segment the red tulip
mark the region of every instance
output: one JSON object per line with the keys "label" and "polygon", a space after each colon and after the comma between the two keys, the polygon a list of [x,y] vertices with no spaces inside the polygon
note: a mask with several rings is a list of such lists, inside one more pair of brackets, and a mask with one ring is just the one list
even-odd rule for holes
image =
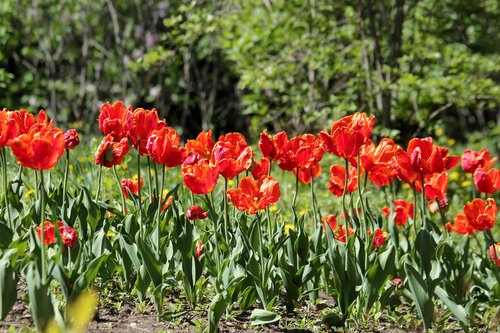
{"label": "red tulip", "polygon": [[[397,146],[392,140],[384,137],[376,147],[370,139],[369,141],[360,148],[359,154],[360,154],[361,165],[364,171],[368,173],[368,179],[378,186],[387,186],[393,181],[396,175],[395,164],[393,158],[396,152]],[[357,162],[353,164],[357,166]]]}
{"label": "red tulip", "polygon": [[489,247],[489,253],[494,265],[500,268],[500,242],[493,244]]}
{"label": "red tulip", "polygon": [[139,149],[140,144],[140,152],[142,156],[148,155],[148,151],[146,148],[147,142],[153,131],[160,129],[166,126],[165,121],[159,121],[158,114],[156,109],[148,110],[141,108],[136,108],[133,113],[127,113],[127,123],[129,131],[129,135],[132,145],[135,149]]}
{"label": "red tulip", "polygon": [[0,148],[2,148],[9,145],[11,140],[19,135],[19,126],[16,120],[13,112],[6,110],[8,109],[3,109],[0,113]]}
{"label": "red tulip", "polygon": [[424,194],[427,199],[431,201],[437,200],[440,207],[443,208],[447,206],[448,200],[446,192],[448,185],[448,175],[446,169],[445,171],[426,176],[425,181]]}
{"label": "red tulip", "polygon": [[65,225],[62,221],[58,221],[58,225],[59,231],[61,238],[63,244],[67,247],[73,248],[76,244],[78,240],[78,236],[76,231],[72,227]]}
{"label": "red tulip", "polygon": [[147,142],[146,148],[154,161],[159,164],[165,165],[168,167],[175,167],[181,165],[187,155],[186,149],[182,147],[179,147],[180,141],[180,137],[177,132],[172,128],[167,126],[157,130],[153,131]]}
{"label": "red tulip", "polygon": [[244,171],[249,169],[252,164],[252,159],[253,153],[251,147],[247,145],[247,143],[244,137],[241,133],[228,133],[227,135],[221,136],[214,146],[211,155],[211,160],[212,164],[216,165],[221,175],[227,179],[232,179],[237,175]]}
{"label": "red tulip", "polygon": [[135,195],[138,195],[140,189],[142,189],[143,185],[143,179],[141,175],[140,180],[136,177],[131,178],[133,179],[122,179],[121,182],[121,187],[125,198],[129,198],[129,193],[131,193]]}
{"label": "red tulip", "polygon": [[228,198],[238,210],[245,211],[249,214],[254,214],[260,210],[264,209],[268,206],[277,202],[280,196],[280,190],[278,181],[269,176],[266,176],[256,181],[250,177],[243,177],[239,184],[237,189],[230,189],[226,192]]}
{"label": "red tulip", "polygon": [[188,208],[186,215],[187,219],[192,220],[200,219],[202,220],[207,218],[208,216],[208,212],[203,210],[203,208],[197,205]]}
{"label": "red tulip", "polygon": [[79,136],[76,130],[74,129],[70,129],[64,133],[64,145],[65,149],[73,149],[80,144],[80,141]]}
{"label": "red tulip", "polygon": [[[414,218],[414,206],[413,202],[408,202],[404,200],[394,200],[394,205],[395,217],[394,221],[397,226],[403,226],[408,222],[408,218]],[[390,207],[386,206],[382,208],[382,213],[388,218],[390,214]]]}
{"label": "red tulip", "polygon": [[327,215],[321,218],[321,222],[323,226],[324,232],[326,235],[327,233],[327,229],[326,225],[328,224],[328,225],[332,232],[336,230],[337,224],[337,223],[335,215],[331,214],[329,215]]}
{"label": "red tulip", "polygon": [[467,218],[465,214],[457,214],[454,218],[454,224],[449,223],[449,222],[445,224],[446,229],[450,232],[455,232],[459,234],[465,235],[466,234],[473,234],[475,230],[469,223]]}
{"label": "red tulip", "polygon": [[[298,169],[298,175],[299,181],[303,184],[309,184],[312,180],[313,179],[318,178],[321,174],[321,170],[322,172],[321,166],[318,164],[314,164],[309,168],[302,168]],[[297,175],[297,169],[293,169],[292,171],[294,175]]]}
{"label": "red tulip", "polygon": [[320,138],[324,143],[328,152],[343,158],[351,158],[357,156],[360,148],[370,137],[374,123],[374,117],[372,116],[368,117],[365,113],[355,113],[355,114],[342,118],[333,124],[329,133],[322,131],[319,135]]}
{"label": "red tulip", "polygon": [[286,132],[282,131],[277,133],[274,137],[268,133],[266,128],[260,135],[259,145],[259,149],[261,150],[263,156],[271,161],[275,161],[280,159],[284,152],[286,145],[288,141],[288,137]]}
{"label": "red tulip", "polygon": [[466,215],[469,225],[476,230],[482,231],[493,228],[498,210],[497,206],[495,202],[492,198],[488,198],[486,203],[483,199],[477,198],[472,201],[467,203],[464,207],[464,214]]}
{"label": "red tulip", "polygon": [[115,165],[120,165],[128,152],[130,148],[127,138],[122,138],[119,142],[115,142],[111,135],[107,135],[100,144],[94,157],[94,164],[101,165],[109,168]]}
{"label": "red tulip", "polygon": [[60,129],[57,128],[51,129],[44,127],[35,125],[25,134],[23,134],[11,140],[10,145],[12,151],[21,165],[28,168],[36,170],[47,170],[53,168],[57,163],[61,157],[64,151],[64,132]]}
{"label": "red tulip", "polygon": [[490,159],[490,153],[487,149],[482,149],[478,152],[467,149],[463,153],[461,157],[462,170],[467,173],[474,173],[477,168],[481,168],[487,170],[497,161],[497,157]]}
{"label": "red tulip", "polygon": [[[19,135],[26,134],[37,122],[37,120],[33,114],[29,113],[24,109],[19,110],[21,111],[13,111],[12,117],[16,120],[19,130]],[[45,113],[42,109],[38,116],[40,122],[46,121],[46,115]]]}
{"label": "red tulip", "polygon": [[212,192],[216,185],[219,173],[217,168],[211,165],[208,160],[202,159],[193,164],[185,165],[184,164],[181,170],[183,177],[184,184],[195,194],[206,194]]}
{"label": "red tulip", "polygon": [[253,178],[257,180],[261,178],[261,177],[268,176],[270,167],[270,162],[268,158],[264,157],[263,156],[259,162],[254,160],[251,169],[251,171]]}
{"label": "red tulip", "polygon": [[487,171],[485,169],[478,167],[475,171],[473,177],[475,185],[479,192],[489,194],[494,194],[500,190],[500,170],[493,168]]}
{"label": "red tulip", "polygon": [[297,169],[304,169],[311,168],[314,164],[318,164],[325,152],[325,148],[322,142],[315,136],[311,134],[305,134],[293,138],[287,142],[283,153],[280,160],[279,167],[284,170],[292,171]]}
{"label": "red tulip", "polygon": [[[344,167],[340,165],[332,165],[330,168],[330,172],[331,176],[329,180],[329,186],[328,188],[332,194],[339,197],[343,195],[345,180],[346,171]],[[348,183],[347,189],[346,193],[350,193],[358,189],[358,184],[357,169],[353,167],[349,168]]]}
{"label": "red tulip", "polygon": [[128,131],[127,116],[131,111],[131,107],[125,108],[122,101],[118,101],[113,104],[107,102],[102,105],[101,106],[99,117],[98,116],[99,130],[105,135],[111,135],[118,141],[128,136]]}
{"label": "red tulip", "polygon": [[[345,244],[347,239],[345,225],[340,225],[335,235],[335,238],[341,242]],[[354,232],[354,231],[349,225],[348,230],[348,236],[350,237]]]}
{"label": "red tulip", "polygon": [[196,243],[195,256],[198,260],[200,258],[203,253],[204,243],[200,241]]}
{"label": "red tulip", "polygon": [[[55,243],[55,227],[53,223],[49,221],[46,221],[43,223],[44,243],[47,247],[48,246]],[[41,225],[40,225],[36,227],[36,232],[39,239],[43,238],[41,233],[42,231]]]}
{"label": "red tulip", "polygon": [[207,132],[203,131],[197,136],[196,140],[188,140],[185,146],[186,150],[190,153],[192,153],[198,156],[198,158],[205,159],[210,159],[211,153],[215,143],[212,138],[212,130],[208,130]]}
{"label": "red tulip", "polygon": [[[375,231],[372,243],[372,247],[374,248],[378,248],[382,247],[386,240],[388,236],[388,233],[383,231],[379,228],[378,227]],[[371,234],[371,231],[368,231],[368,236],[372,235]]]}

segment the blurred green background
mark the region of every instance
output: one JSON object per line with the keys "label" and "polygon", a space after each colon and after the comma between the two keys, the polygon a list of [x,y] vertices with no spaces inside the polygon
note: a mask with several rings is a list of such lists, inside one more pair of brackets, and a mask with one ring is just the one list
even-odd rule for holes
{"label": "blurred green background", "polygon": [[374,133],[404,139],[433,133],[439,128],[458,141],[466,140],[471,132],[500,136],[500,56],[500,3],[496,0],[359,0],[355,1],[337,0],[188,1],[48,0],[1,0],[0,5],[0,106],[12,109],[26,108],[34,112],[43,107],[63,127],[76,127],[85,132],[97,131],[96,118],[101,103],[121,99],[134,106],[156,107],[161,115],[186,138],[212,127],[216,132],[239,131],[254,139],[265,127],[271,131],[286,130],[292,134],[315,132],[331,126],[332,122],[350,112],[361,111],[376,115],[378,127]]}

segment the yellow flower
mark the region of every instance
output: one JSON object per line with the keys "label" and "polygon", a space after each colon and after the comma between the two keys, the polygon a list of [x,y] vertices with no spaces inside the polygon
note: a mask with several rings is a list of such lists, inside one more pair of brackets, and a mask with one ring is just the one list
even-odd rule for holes
{"label": "yellow flower", "polygon": [[284,229],[285,234],[288,234],[289,232],[289,230],[295,230],[295,226],[291,224],[285,224]]}
{"label": "yellow flower", "polygon": [[435,130],[435,134],[437,138],[438,137],[442,136],[444,132],[443,128],[439,128]]}
{"label": "yellow flower", "polygon": [[234,180],[228,180],[228,187],[233,187],[234,185]]}
{"label": "yellow flower", "polygon": [[25,192],[27,193],[24,194],[24,198],[26,198],[26,199],[31,197],[35,192],[35,190],[33,189],[31,189]]}
{"label": "yellow flower", "polygon": [[278,206],[276,205],[271,205],[270,207],[269,205],[269,210],[270,212],[274,212],[278,211]]}
{"label": "yellow flower", "polygon": [[450,173],[449,178],[450,181],[455,181],[455,182],[459,180],[460,176],[460,173],[456,171],[454,171]]}
{"label": "yellow flower", "polygon": [[467,187],[471,186],[472,183],[470,182],[472,181],[466,180],[462,182],[461,185],[463,187]]}
{"label": "yellow flower", "polygon": [[298,214],[301,216],[306,214],[309,210],[310,209],[303,209],[301,210],[300,210]]}
{"label": "yellow flower", "polygon": [[108,238],[113,239],[116,235],[116,233],[110,230],[108,230],[107,235]]}
{"label": "yellow flower", "polygon": [[456,140],[452,138],[451,138],[449,139],[448,140],[448,146],[453,146],[456,142]]}
{"label": "yellow flower", "polygon": [[410,187],[410,185],[406,183],[403,183],[402,186],[404,189],[409,189]]}

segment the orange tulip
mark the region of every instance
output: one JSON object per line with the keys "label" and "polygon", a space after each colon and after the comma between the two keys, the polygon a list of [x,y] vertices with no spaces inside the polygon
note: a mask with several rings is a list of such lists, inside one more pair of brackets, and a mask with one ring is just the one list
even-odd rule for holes
{"label": "orange tulip", "polygon": [[142,189],[143,185],[143,179],[141,175],[140,182],[137,177],[133,177],[132,179],[122,179],[121,182],[121,187],[125,198],[129,198],[129,193],[131,193],[135,195],[138,195],[140,189]]}
{"label": "orange tulip", "polygon": [[324,143],[328,152],[343,158],[351,158],[357,156],[361,146],[368,140],[371,134],[375,120],[373,116],[368,117],[365,113],[357,113],[343,118],[334,123],[331,128],[330,133],[323,131],[318,135]]}
{"label": "orange tulip", "polygon": [[[329,180],[329,186],[328,188],[332,194],[339,197],[343,195],[345,181],[345,177],[346,171],[344,167],[338,164],[330,166],[330,172],[331,176]],[[348,183],[347,189],[346,193],[350,193],[358,189],[358,184],[357,169],[353,167],[349,168]]]}
{"label": "orange tulip", "polygon": [[454,222],[453,226],[452,224],[448,222],[445,226],[446,228],[449,232],[453,232],[464,235],[467,234],[473,234],[475,230],[469,223],[467,218],[465,214],[457,214],[454,218]]}
{"label": "orange tulip", "polygon": [[479,152],[466,149],[461,156],[461,160],[462,170],[467,173],[474,173],[477,168],[481,168],[487,170],[497,161],[497,157],[490,159],[490,152],[485,149],[481,149]]}
{"label": "orange tulip", "polygon": [[479,192],[489,194],[494,194],[500,190],[500,170],[493,168],[487,171],[485,169],[478,167],[475,171],[473,177],[475,185]]}
{"label": "orange tulip", "polygon": [[[408,218],[414,218],[414,206],[413,202],[408,202],[404,200],[394,200],[394,205],[395,217],[394,221],[397,226],[403,226],[408,222]],[[382,213],[388,218],[390,214],[390,207],[386,206],[382,208]]]}
{"label": "orange tulip", "polygon": [[21,165],[28,168],[36,170],[47,170],[53,168],[57,163],[61,157],[64,151],[64,132],[59,128],[50,129],[46,127],[38,126],[34,125],[26,134],[23,134],[11,140],[10,145],[12,151]]}
{"label": "orange tulip", "polygon": [[267,158],[271,161],[275,161],[280,159],[284,152],[286,145],[288,141],[288,137],[286,132],[282,131],[273,136],[268,133],[266,128],[260,135],[260,139],[258,144],[263,156]]}
{"label": "orange tulip", "polygon": [[445,171],[426,176],[424,182],[425,180],[424,194],[427,199],[431,201],[437,200],[440,207],[443,208],[448,204],[448,200],[446,192],[448,187],[448,175],[446,169]]}
{"label": "orange tulip", "polygon": [[122,138],[119,142],[115,142],[113,137],[110,135],[106,135],[103,139],[96,152],[94,156],[94,164],[101,165],[110,168],[114,165],[120,165],[128,152],[130,148],[127,138]]}
{"label": "orange tulip", "polygon": [[2,148],[9,145],[11,140],[19,135],[19,126],[14,116],[14,112],[8,111],[7,109],[3,109],[0,113],[0,148]]}
{"label": "orange tulip", "polygon": [[482,231],[493,228],[498,210],[497,206],[493,198],[488,198],[486,202],[483,199],[477,198],[472,201],[467,203],[464,207],[464,213],[467,219],[470,226],[476,230]]}
{"label": "orange tulip", "polygon": [[325,152],[325,148],[321,140],[320,140],[315,136],[311,134],[305,134],[293,138],[288,141],[280,160],[279,167],[284,170],[292,171],[297,169],[306,169],[311,168],[314,164],[318,164]]}
{"label": "orange tulip", "polygon": [[[312,180],[313,179],[318,178],[321,174],[321,170],[322,172],[321,166],[318,164],[314,164],[310,166],[312,167],[306,168],[302,168],[298,169],[298,175],[299,181],[303,184],[309,184]],[[293,169],[292,171],[294,175],[297,175],[297,169]]]}
{"label": "orange tulip", "polygon": [[211,165],[209,161],[205,159],[202,159],[192,164],[183,165],[181,172],[183,176],[183,180],[185,185],[195,194],[206,194],[212,192],[216,185],[217,181],[219,175],[217,167]]}
{"label": "orange tulip", "polygon": [[[379,228],[378,227],[375,231],[372,243],[372,247],[374,248],[378,248],[382,247],[386,240],[388,236],[388,233],[384,231],[383,231]],[[368,236],[371,236],[371,231],[368,231]]]}
{"label": "orange tulip", "polygon": [[348,230],[348,235],[346,235],[346,232],[345,225],[340,225],[338,228],[337,232],[335,234],[335,238],[341,242],[345,244],[348,236],[349,238],[352,234],[353,236],[354,231],[349,225]]}
{"label": "orange tulip", "polygon": [[125,108],[122,101],[118,101],[112,104],[107,102],[101,105],[99,117],[98,116],[99,130],[105,135],[111,135],[118,141],[123,138],[128,136],[128,131],[127,116],[131,111],[131,107]]}
{"label": "orange tulip", "polygon": [[[368,173],[368,179],[378,186],[385,186],[390,184],[394,179],[396,175],[395,165],[393,158],[397,148],[396,144],[390,138],[383,138],[376,147],[370,139],[359,149],[361,164],[364,171]],[[353,158],[355,162],[354,165],[357,166],[357,161]]]}
{"label": "orange tulip", "polygon": [[254,214],[260,210],[264,209],[268,206],[277,202],[280,196],[280,190],[278,181],[269,176],[260,178],[257,183],[252,177],[243,177],[236,189],[230,189],[226,192],[228,198],[238,210],[247,212],[249,214]]}
{"label": "orange tulip", "polygon": [[210,159],[211,153],[215,143],[212,138],[212,130],[207,130],[209,131],[204,131],[199,134],[195,140],[188,140],[185,146],[186,150],[190,153],[192,153],[198,156],[198,158],[205,159]]}
{"label": "orange tulip", "polygon": [[132,143],[133,148],[140,149],[141,156],[145,156],[148,155],[148,151],[146,148],[147,142],[153,131],[160,129],[166,126],[165,121],[159,121],[158,114],[156,109],[148,110],[141,108],[136,108],[133,113],[127,113],[127,123],[129,131],[129,137]]}
{"label": "orange tulip", "polygon": [[270,165],[270,161],[267,157],[262,157],[260,161],[258,161],[254,160],[252,165],[251,170],[252,175],[256,180],[268,175],[269,173]]}
{"label": "orange tulip", "polygon": [[[55,243],[55,227],[53,223],[49,221],[44,221],[43,225],[44,241],[44,246],[48,246]],[[42,229],[41,225],[40,225],[36,227],[36,232],[39,239],[43,238],[42,237]]]}
{"label": "orange tulip", "polygon": [[182,147],[179,147],[180,141],[180,137],[174,128],[167,126],[153,131],[148,139],[146,147],[150,155],[155,162],[159,164],[165,165],[168,167],[175,167],[182,164],[187,154],[186,149]]}
{"label": "orange tulip", "polygon": [[336,230],[337,224],[336,217],[332,213],[321,218],[321,222],[324,230],[324,233],[327,234],[327,225],[326,227],[327,223],[332,232]]}
{"label": "orange tulip", "polygon": [[228,133],[228,134],[221,136],[214,146],[211,155],[211,160],[212,164],[216,165],[221,175],[227,179],[232,179],[242,172],[249,169],[252,164],[252,159],[253,153],[251,147],[247,145],[247,143],[244,137],[241,133]]}

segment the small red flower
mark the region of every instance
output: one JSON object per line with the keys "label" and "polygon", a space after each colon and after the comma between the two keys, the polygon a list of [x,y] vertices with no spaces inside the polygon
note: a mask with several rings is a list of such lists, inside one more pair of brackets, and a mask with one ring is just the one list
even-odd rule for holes
{"label": "small red flower", "polygon": [[495,265],[500,268],[500,242],[494,244],[489,247],[489,253],[492,260]]}
{"label": "small red flower", "polygon": [[129,137],[132,142],[133,148],[138,149],[140,148],[140,152],[142,156],[148,155],[148,151],[146,148],[147,142],[153,131],[160,129],[166,126],[165,121],[159,121],[158,114],[156,109],[148,110],[141,108],[136,108],[133,113],[127,113],[127,123],[129,131]]}
{"label": "small red flower", "polygon": [[56,128],[52,129],[35,125],[25,134],[23,134],[11,140],[10,145],[12,151],[21,165],[28,168],[36,170],[47,170],[53,168],[57,163],[61,157],[64,151],[64,132],[60,129]]}
{"label": "small red flower", "polygon": [[336,155],[342,158],[351,158],[357,156],[361,146],[369,139],[374,125],[374,116],[369,117],[364,113],[357,113],[343,118],[334,123],[331,128],[330,133],[323,131],[318,135],[324,143],[328,152]]}
{"label": "small red flower", "polygon": [[64,145],[65,149],[73,149],[80,144],[80,141],[79,136],[76,130],[74,129],[70,129],[64,133]]}
{"label": "small red flower", "polygon": [[[331,176],[329,180],[329,186],[328,188],[332,194],[339,197],[343,195],[345,180],[346,171],[344,167],[337,164],[330,167],[330,172]],[[357,169],[353,167],[349,168],[348,183],[347,189],[346,193],[350,193],[358,189],[357,183],[358,179],[357,174]]]}
{"label": "small red flower", "polygon": [[[408,202],[404,200],[394,200],[395,217],[394,221],[397,226],[403,226],[408,222],[408,218],[414,218],[414,206],[413,202]],[[390,207],[386,206],[382,208],[382,213],[388,218],[390,214]]]}
{"label": "small red flower", "polygon": [[[306,168],[300,168],[298,171],[298,175],[299,181],[303,184],[309,184],[312,180],[313,179],[318,178],[321,174],[321,170],[322,172],[321,166],[318,164],[314,164],[310,166],[312,167]],[[295,176],[297,173],[297,169],[293,169],[292,171]]]}
{"label": "small red flower", "polygon": [[158,130],[154,130],[148,140],[146,147],[150,155],[155,162],[159,164],[165,165],[170,168],[178,166],[182,164],[187,155],[186,149],[179,146],[181,138],[173,128],[167,126]]}
{"label": "small red flower", "polygon": [[[383,231],[379,228],[378,227],[375,231],[374,236],[372,243],[372,247],[374,248],[378,248],[382,247],[386,240],[388,236],[388,233],[384,231]],[[370,230],[369,232],[368,230],[368,236],[372,235],[371,234]]]}
{"label": "small red flower", "polygon": [[322,142],[315,136],[311,134],[305,134],[293,138],[288,141],[286,145],[283,153],[280,159],[279,167],[284,170],[292,171],[298,169],[305,169],[310,168],[314,165],[319,163],[323,156],[325,151],[325,148]]}
{"label": "small red flower", "polygon": [[106,135],[103,139],[96,152],[94,156],[94,164],[101,165],[110,168],[114,165],[120,165],[128,152],[130,148],[127,138],[122,138],[119,142],[115,142],[113,137],[110,135]]}
{"label": "small red flower", "polygon": [[269,176],[260,178],[257,183],[252,177],[243,177],[236,189],[230,189],[226,192],[228,198],[238,210],[245,211],[249,214],[254,214],[260,210],[264,209],[268,206],[277,202],[280,197],[280,190],[278,181]]}
{"label": "small red flower", "polygon": [[332,213],[321,218],[321,222],[323,226],[324,230],[324,233],[327,234],[327,225],[326,227],[327,223],[332,232],[336,230],[337,224],[336,217]]}
{"label": "small red flower", "polygon": [[474,229],[469,223],[467,218],[465,214],[457,214],[454,218],[454,222],[453,226],[452,224],[448,222],[445,226],[446,228],[449,232],[453,232],[464,235],[467,234],[473,234],[475,230]]}
{"label": "small red flower", "polygon": [[[384,137],[376,147],[370,139],[360,149],[360,157],[362,169],[368,173],[368,179],[378,186],[387,186],[393,181],[396,175],[396,172],[393,158],[395,154],[397,146],[392,140]],[[356,166],[357,163],[353,164]]]}
{"label": "small red flower", "polygon": [[493,228],[498,210],[497,206],[493,198],[488,198],[486,202],[483,199],[477,198],[472,201],[467,203],[464,207],[464,213],[467,219],[470,226],[476,230],[482,231]]}
{"label": "small red flower", "polygon": [[[44,242],[45,245],[48,246],[55,243],[55,227],[53,223],[49,221],[45,221],[43,224]],[[41,229],[41,225],[40,225],[36,227],[36,232],[40,240],[42,238]]]}
{"label": "small red flower", "polygon": [[252,176],[257,180],[269,174],[270,165],[270,161],[267,157],[262,157],[260,161],[258,161],[254,160],[251,169]]}
{"label": "small red flower", "polygon": [[462,170],[467,173],[474,173],[477,168],[481,168],[487,170],[497,161],[497,157],[490,159],[490,153],[487,149],[482,149],[478,152],[467,149],[462,153],[461,160]]}
{"label": "small red flower", "polygon": [[[345,225],[340,225],[335,235],[335,238],[341,242],[345,244],[347,239]],[[354,231],[349,225],[348,230],[348,236],[350,237],[354,232]]]}
{"label": "small red flower", "polygon": [[15,118],[15,113],[7,110],[8,109],[3,109],[0,113],[0,148],[2,148],[9,145],[11,140],[19,135],[19,127],[18,123]]}
{"label": "small red flower", "polygon": [[424,194],[426,198],[432,202],[435,200],[437,200],[440,207],[444,208],[448,205],[448,200],[446,192],[448,187],[448,175],[446,169],[445,171],[426,176],[425,181]]}
{"label": "small red flower", "polygon": [[204,243],[200,241],[196,243],[195,256],[198,260],[200,258],[203,253]]}
{"label": "small red flower", "polygon": [[500,190],[500,170],[493,168],[486,171],[485,169],[478,167],[475,171],[473,177],[475,185],[479,192],[489,194],[494,194]]}
{"label": "small red flower", "polygon": [[198,158],[203,159],[210,159],[211,153],[213,148],[215,144],[214,140],[212,138],[212,130],[207,130],[209,131],[204,131],[199,134],[195,140],[188,140],[185,147],[188,152],[198,156]]}
{"label": "small red flower", "polygon": [[212,192],[216,185],[219,174],[217,167],[211,165],[209,161],[205,159],[202,159],[192,164],[184,165],[181,170],[183,177],[184,184],[195,194],[206,194]]}
{"label": "small red flower", "polygon": [[78,236],[76,230],[71,227],[67,225],[65,225],[62,221],[58,221],[58,225],[59,231],[61,238],[63,244],[67,247],[73,248],[76,244],[78,240]]}
{"label": "small red flower", "polygon": [[197,205],[188,208],[186,215],[187,219],[192,220],[200,219],[201,220],[206,219],[208,216],[208,212],[203,210],[203,208]]}
{"label": "small red flower", "polygon": [[131,111],[131,107],[125,108],[122,101],[118,101],[113,104],[107,102],[101,105],[99,117],[98,116],[99,130],[105,135],[111,135],[118,141],[128,136],[128,132],[127,116]]}
{"label": "small red flower", "polygon": [[271,161],[275,161],[280,159],[284,152],[286,145],[288,141],[288,137],[286,132],[282,131],[273,136],[268,133],[266,128],[260,135],[260,139],[258,144],[263,156]]}
{"label": "small red flower", "polygon": [[131,193],[135,195],[138,195],[140,189],[142,189],[143,185],[143,177],[141,176],[139,181],[137,177],[133,177],[132,179],[122,179],[121,182],[121,187],[125,198],[129,198],[129,193]]}
{"label": "small red flower", "polygon": [[227,179],[232,179],[242,172],[249,169],[252,164],[252,159],[253,153],[251,148],[247,143],[244,137],[241,133],[228,133],[227,135],[221,136],[214,146],[211,155],[211,160],[212,164],[216,165],[221,175]]}
{"label": "small red flower", "polygon": [[403,283],[403,281],[399,278],[394,278],[389,282],[393,285],[399,288],[400,287],[402,287]]}

